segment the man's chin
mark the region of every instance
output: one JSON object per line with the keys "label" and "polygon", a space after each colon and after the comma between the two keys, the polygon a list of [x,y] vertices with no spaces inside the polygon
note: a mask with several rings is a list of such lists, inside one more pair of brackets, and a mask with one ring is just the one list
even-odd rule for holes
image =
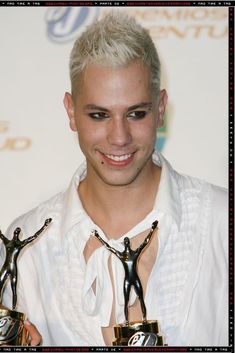
{"label": "man's chin", "polygon": [[138,175],[138,174],[136,175],[131,175],[133,176],[127,175],[122,175],[118,176],[116,175],[112,177],[110,176],[100,175],[101,180],[107,185],[109,186],[118,187],[122,187],[131,185],[136,179]]}

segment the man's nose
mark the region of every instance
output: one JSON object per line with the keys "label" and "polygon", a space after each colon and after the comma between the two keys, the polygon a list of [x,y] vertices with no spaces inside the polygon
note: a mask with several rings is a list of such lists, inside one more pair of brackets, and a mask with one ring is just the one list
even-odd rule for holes
{"label": "man's nose", "polygon": [[124,146],[130,143],[132,138],[131,135],[129,123],[127,119],[123,118],[116,118],[118,119],[112,118],[109,125],[108,136],[108,142],[112,145],[120,146]]}

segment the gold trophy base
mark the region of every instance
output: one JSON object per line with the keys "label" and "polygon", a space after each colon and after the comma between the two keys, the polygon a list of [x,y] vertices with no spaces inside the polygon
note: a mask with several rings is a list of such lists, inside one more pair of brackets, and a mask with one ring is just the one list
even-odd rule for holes
{"label": "gold trophy base", "polygon": [[24,326],[24,321],[26,318],[25,314],[16,311],[10,310],[4,307],[0,304],[0,346],[4,345],[4,346],[8,345],[13,346],[27,346],[29,343],[29,338],[28,333],[25,327]]}
{"label": "gold trophy base", "polygon": [[114,327],[114,331],[116,340],[113,342],[113,346],[165,346],[164,341],[163,335],[159,331],[159,325],[158,321],[152,320],[148,320],[147,322],[139,321],[129,322],[129,325],[121,324]]}

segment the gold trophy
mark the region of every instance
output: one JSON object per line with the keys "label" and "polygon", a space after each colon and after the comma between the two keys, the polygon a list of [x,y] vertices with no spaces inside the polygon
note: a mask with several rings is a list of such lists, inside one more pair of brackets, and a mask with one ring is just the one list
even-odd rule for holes
{"label": "gold trophy", "polygon": [[[100,237],[97,231],[94,231],[93,235],[110,251],[116,255],[122,262],[125,272],[123,291],[124,295],[124,306],[125,322],[114,327],[114,332],[116,340],[113,342],[113,346],[165,346],[163,335],[160,332],[159,324],[157,320],[147,320],[146,312],[146,308],[143,297],[143,290],[137,271],[137,265],[140,255],[149,243],[154,231],[158,225],[158,221],[154,221],[152,225],[151,230],[141,245],[136,250],[130,249],[130,241],[128,237],[124,237],[124,251],[120,252],[112,247]],[[143,317],[143,321],[137,321],[129,322],[128,315],[128,307],[130,292],[132,285],[140,301]]]}
{"label": "gold trophy", "polygon": [[[26,318],[26,314],[16,311],[17,299],[17,261],[20,251],[26,246],[35,240],[50,223],[53,220],[50,218],[45,221],[43,226],[32,236],[25,239],[21,241],[19,238],[21,232],[21,228],[16,228],[14,232],[13,238],[10,240],[3,235],[0,230],[0,237],[5,247],[5,260],[2,267],[0,271],[0,346],[5,345],[17,346],[29,345],[29,338],[27,334],[27,331],[24,327],[24,321]],[[2,302],[3,289],[9,276],[10,279],[12,292],[12,310],[5,307],[1,304]]]}

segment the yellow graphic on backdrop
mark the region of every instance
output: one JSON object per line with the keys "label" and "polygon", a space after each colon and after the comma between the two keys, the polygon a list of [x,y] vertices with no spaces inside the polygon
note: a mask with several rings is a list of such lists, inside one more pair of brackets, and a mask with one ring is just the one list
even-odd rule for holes
{"label": "yellow graphic on backdrop", "polygon": [[[197,39],[202,38],[221,39],[227,37],[228,33],[228,14],[227,9],[221,8],[165,8],[163,7],[142,9],[129,7],[122,11],[134,16],[145,26],[150,30],[150,33],[154,40],[165,39]],[[109,10],[102,10],[102,16],[104,16]]]}
{"label": "yellow graphic on backdrop", "polygon": [[10,131],[10,122],[8,121],[0,121],[0,152],[15,151],[24,151],[30,148],[32,144],[32,140],[28,137],[18,136],[11,136]]}

